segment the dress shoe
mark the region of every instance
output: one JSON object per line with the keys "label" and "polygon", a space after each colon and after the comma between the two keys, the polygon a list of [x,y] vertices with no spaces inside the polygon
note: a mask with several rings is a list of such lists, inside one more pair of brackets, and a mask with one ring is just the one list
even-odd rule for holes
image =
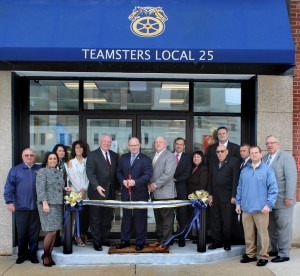
{"label": "dress shoe", "polygon": [[278,256],[278,252],[271,251],[269,252],[268,253],[270,257],[274,257]]}
{"label": "dress shoe", "polygon": [[156,252],[162,253],[165,252],[169,249],[169,246],[165,246],[161,245],[157,247],[156,246],[156,250],[155,248]]}
{"label": "dress shoe", "polygon": [[270,261],[272,262],[275,263],[286,262],[284,261],[288,261],[291,259],[288,257],[282,257],[278,256],[274,258]]}
{"label": "dress shoe", "polygon": [[257,266],[265,266],[268,262],[269,261],[265,259],[261,259],[257,262]]}
{"label": "dress shoe", "polygon": [[101,243],[102,246],[107,246],[108,247],[116,245],[115,243],[108,240],[103,240]]}
{"label": "dress shoe", "polygon": [[185,247],[185,239],[183,238],[179,238],[178,245],[180,247]]}
{"label": "dress shoe", "polygon": [[144,247],[143,245],[136,245],[135,250],[138,251],[142,251]]}
{"label": "dress shoe", "polygon": [[209,247],[208,245],[208,249],[213,250],[217,249],[218,248],[222,248],[222,244],[216,244],[215,243],[211,244]]}
{"label": "dress shoe", "polygon": [[130,247],[130,242],[128,241],[124,241],[122,240],[120,244],[116,245],[116,249],[122,249],[128,247]]}
{"label": "dress shoe", "polygon": [[102,251],[103,250],[102,245],[96,246],[95,244],[94,246],[94,250],[98,251]]}
{"label": "dress shoe", "polygon": [[149,244],[149,247],[153,247],[151,248],[157,247],[161,245],[157,240],[156,242],[152,243]]}
{"label": "dress shoe", "polygon": [[247,256],[246,254],[245,254],[242,256],[246,255],[246,256],[241,259],[240,262],[243,263],[247,263],[252,262],[257,260],[257,258],[256,257],[252,257],[252,258]]}
{"label": "dress shoe", "polygon": [[231,245],[226,243],[225,245],[224,243],[224,250],[227,251],[231,250]]}
{"label": "dress shoe", "polygon": [[20,264],[24,262],[25,260],[25,258],[21,256],[19,256],[16,261],[16,264]]}
{"label": "dress shoe", "polygon": [[243,259],[248,257],[248,256],[245,252],[242,256]]}
{"label": "dress shoe", "polygon": [[34,255],[29,258],[29,259],[31,262],[32,263],[37,264],[35,263],[39,263],[39,261],[36,255]]}

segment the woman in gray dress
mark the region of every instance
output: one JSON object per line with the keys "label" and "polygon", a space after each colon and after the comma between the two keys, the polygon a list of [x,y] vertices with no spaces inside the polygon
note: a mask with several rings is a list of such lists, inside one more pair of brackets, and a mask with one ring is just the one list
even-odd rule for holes
{"label": "woman in gray dress", "polygon": [[42,230],[46,232],[46,235],[44,239],[44,253],[42,257],[43,262],[44,266],[51,266],[55,264],[52,259],[51,254],[54,246],[56,235],[56,231],[62,229],[63,217],[63,190],[71,192],[71,188],[65,187],[65,184],[63,176],[63,172],[56,169],[58,162],[58,158],[57,154],[52,152],[48,152],[45,156],[42,168],[38,171],[36,179],[37,201],[38,208],[42,229]]}

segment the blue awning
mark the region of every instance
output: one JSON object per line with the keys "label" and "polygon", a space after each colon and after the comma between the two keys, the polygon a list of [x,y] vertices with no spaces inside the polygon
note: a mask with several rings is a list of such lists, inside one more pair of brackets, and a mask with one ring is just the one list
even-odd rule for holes
{"label": "blue awning", "polygon": [[182,62],[205,63],[240,63],[277,64],[294,65],[295,59],[295,54],[286,4],[286,0],[151,0],[81,0],[1,0],[0,5],[0,61],[72,61],[119,62]]}

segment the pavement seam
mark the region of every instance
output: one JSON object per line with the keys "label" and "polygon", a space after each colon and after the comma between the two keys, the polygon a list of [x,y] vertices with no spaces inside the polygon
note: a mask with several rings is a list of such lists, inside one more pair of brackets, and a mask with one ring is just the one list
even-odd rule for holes
{"label": "pavement seam", "polygon": [[12,263],[0,276],[2,276],[6,274],[6,272],[8,272],[15,264],[16,263]]}

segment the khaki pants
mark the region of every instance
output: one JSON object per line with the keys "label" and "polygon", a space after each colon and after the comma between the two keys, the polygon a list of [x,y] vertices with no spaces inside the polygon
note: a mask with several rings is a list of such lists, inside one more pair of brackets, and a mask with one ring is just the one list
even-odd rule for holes
{"label": "khaki pants", "polygon": [[242,215],[244,231],[246,248],[246,254],[251,258],[256,257],[256,230],[257,232],[258,238],[260,242],[261,247],[259,253],[261,259],[268,259],[269,255],[268,256],[269,240],[268,228],[269,222],[269,214],[257,213],[249,214],[251,213],[243,213]]}

